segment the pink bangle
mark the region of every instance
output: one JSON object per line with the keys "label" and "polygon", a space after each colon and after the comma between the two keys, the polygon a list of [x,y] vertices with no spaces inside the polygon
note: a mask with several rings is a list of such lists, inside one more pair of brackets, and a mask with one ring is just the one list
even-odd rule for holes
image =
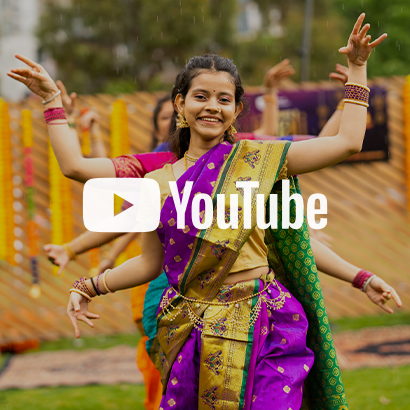
{"label": "pink bangle", "polygon": [[372,276],[374,276],[374,274],[365,270],[360,270],[355,277],[352,283],[352,286],[358,288],[358,289],[362,289],[363,286],[366,281]]}
{"label": "pink bangle", "polygon": [[55,107],[51,108],[48,108],[48,109],[44,111],[44,117],[47,124],[57,119],[61,119],[66,120],[66,118],[65,111],[63,107]]}

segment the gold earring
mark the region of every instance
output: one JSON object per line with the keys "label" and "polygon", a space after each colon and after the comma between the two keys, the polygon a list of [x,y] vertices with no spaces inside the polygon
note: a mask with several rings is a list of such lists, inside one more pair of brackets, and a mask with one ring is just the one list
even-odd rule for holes
{"label": "gold earring", "polygon": [[234,121],[230,126],[227,131],[229,136],[232,137],[236,134],[237,134],[237,131],[233,125],[233,124],[235,121],[234,119]]}
{"label": "gold earring", "polygon": [[177,127],[181,129],[184,128],[189,128],[189,124],[187,123],[186,118],[183,112],[182,114],[178,114],[178,117],[176,123]]}

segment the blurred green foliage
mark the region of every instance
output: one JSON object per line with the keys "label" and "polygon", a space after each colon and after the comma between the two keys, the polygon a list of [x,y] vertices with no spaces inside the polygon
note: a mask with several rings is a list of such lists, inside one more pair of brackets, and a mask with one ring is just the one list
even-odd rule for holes
{"label": "blurred green foliage", "polygon": [[[362,12],[366,13],[365,22],[372,24],[369,32],[373,40],[384,33],[388,33],[387,39],[378,47],[370,58],[368,66],[368,72],[370,77],[377,76],[406,75],[410,73],[410,4],[409,0],[391,0],[387,1],[373,0],[336,0],[335,3],[337,10],[346,20],[353,20]],[[348,26],[344,25],[344,32],[345,36],[349,36],[349,31]]]}
{"label": "blurred green foliage", "polygon": [[[114,93],[147,90],[170,89],[177,73],[193,55],[214,52],[233,58],[239,69],[245,85],[261,85],[265,71],[284,58],[289,58],[296,69],[295,81],[299,79],[305,0],[253,0],[259,8],[262,25],[258,31],[242,33],[239,29],[240,21],[247,18],[249,2],[241,0],[107,0],[65,0],[55,1],[49,0],[44,3],[38,31],[41,50],[52,57],[57,63],[59,77],[65,82],[69,90],[85,93],[103,92]],[[407,0],[392,0],[387,3],[376,0],[315,0],[312,27],[312,38],[310,79],[314,81],[328,79],[329,72],[333,71],[336,63],[346,64],[346,58],[338,53],[338,49],[346,43],[354,23],[361,11],[367,11],[366,20],[373,24],[370,32],[374,38],[385,31],[389,33],[389,37],[372,56],[369,65],[369,75],[408,74],[410,53],[406,52],[410,46],[409,26],[410,6]]]}

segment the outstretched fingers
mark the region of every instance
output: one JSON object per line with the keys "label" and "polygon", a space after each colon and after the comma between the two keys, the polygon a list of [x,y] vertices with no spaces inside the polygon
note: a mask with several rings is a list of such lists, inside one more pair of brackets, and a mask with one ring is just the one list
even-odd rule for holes
{"label": "outstretched fingers", "polygon": [[11,78],[20,82],[26,85],[27,85],[28,80],[27,79],[23,77],[10,72],[8,72],[7,75]]}
{"label": "outstretched fingers", "polygon": [[352,35],[357,35],[359,33],[360,27],[361,27],[365,17],[365,13],[362,13],[358,18],[354,26],[352,31]]}
{"label": "outstretched fingers", "polygon": [[375,40],[371,43],[368,45],[373,48],[373,49],[384,41],[387,37],[387,33],[382,34],[379,38]]}
{"label": "outstretched fingers", "polygon": [[79,338],[80,336],[80,331],[77,318],[73,315],[74,314],[69,313],[69,317],[74,328],[75,332],[76,338]]}
{"label": "outstretched fingers", "polygon": [[62,93],[62,97],[66,95],[68,95],[67,91],[62,81],[57,79],[56,84],[58,88],[61,92]]}
{"label": "outstretched fingers", "polygon": [[19,54],[15,54],[15,57],[21,61],[27,64],[28,65],[33,68],[41,68],[41,66],[29,58]]}
{"label": "outstretched fingers", "polygon": [[364,25],[360,31],[358,35],[358,36],[361,40],[364,39],[367,34],[367,33],[370,28],[370,24],[368,23]]}

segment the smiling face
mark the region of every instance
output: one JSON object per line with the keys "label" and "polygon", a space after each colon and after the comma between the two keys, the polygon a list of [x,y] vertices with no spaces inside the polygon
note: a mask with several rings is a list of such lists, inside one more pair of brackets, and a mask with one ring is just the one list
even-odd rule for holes
{"label": "smiling face", "polygon": [[242,109],[242,103],[235,105],[235,86],[232,78],[229,73],[204,70],[192,80],[191,86],[184,100],[181,94],[176,97],[175,104],[176,108],[179,113],[184,113],[187,121],[190,127],[191,137],[191,142],[198,138],[203,141],[219,143],[223,138],[225,132],[233,122]]}

